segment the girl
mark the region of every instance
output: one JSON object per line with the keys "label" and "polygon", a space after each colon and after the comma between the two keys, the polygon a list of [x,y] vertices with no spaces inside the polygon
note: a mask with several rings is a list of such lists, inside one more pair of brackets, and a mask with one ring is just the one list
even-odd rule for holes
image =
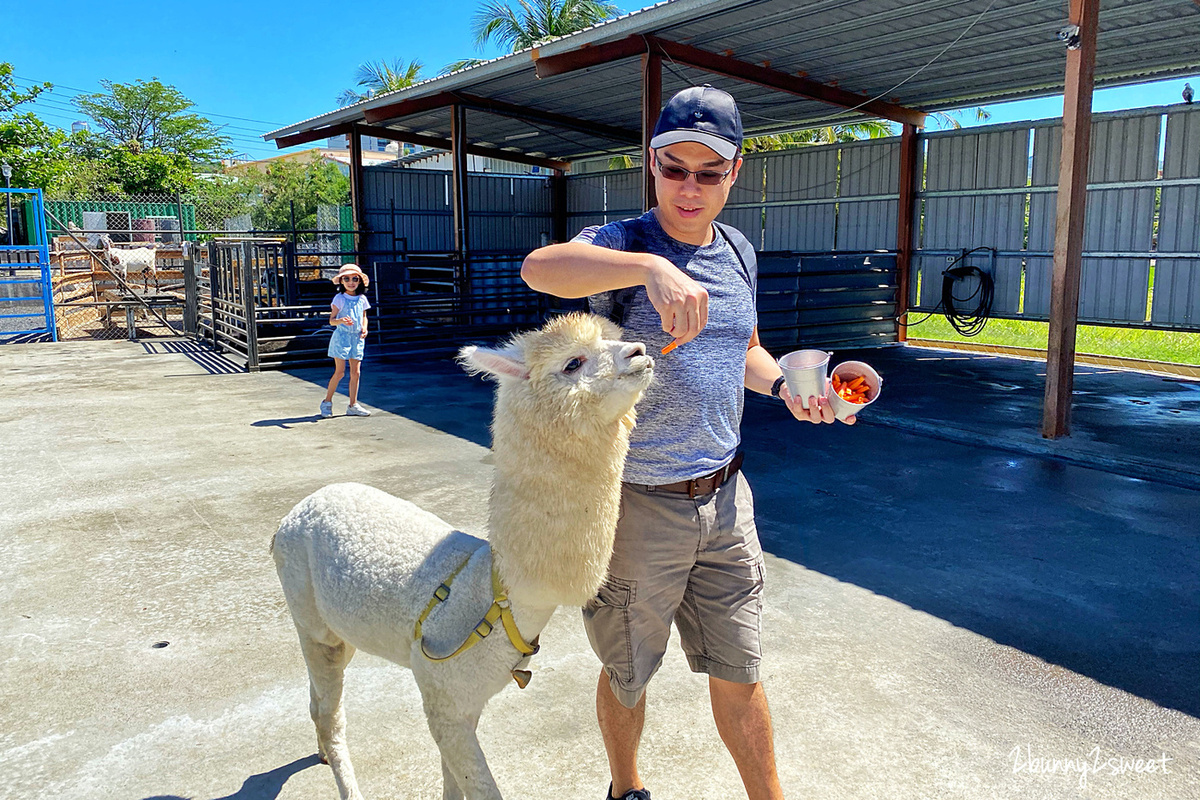
{"label": "girl", "polygon": [[332,280],[338,291],[332,301],[329,321],[335,328],[328,349],[328,355],[335,360],[335,371],[328,385],[326,398],[320,405],[321,417],[332,417],[332,400],[337,387],[343,377],[348,360],[350,364],[349,404],[347,416],[370,416],[370,411],[358,404],[357,397],[365,340],[368,333],[366,312],[371,306],[365,292],[370,279],[356,264],[345,264]]}

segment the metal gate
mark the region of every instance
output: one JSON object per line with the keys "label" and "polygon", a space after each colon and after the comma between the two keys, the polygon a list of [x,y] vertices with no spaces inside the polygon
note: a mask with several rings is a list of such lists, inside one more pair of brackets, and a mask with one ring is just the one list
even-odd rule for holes
{"label": "metal gate", "polygon": [[[52,298],[49,250],[43,211],[43,197],[41,189],[17,189],[1,188],[0,192],[5,199],[7,239],[0,243],[0,342],[7,342],[46,338],[57,341]],[[27,196],[33,207],[33,224],[27,234],[31,244],[14,245],[9,243],[13,238],[13,215],[11,208],[13,196]]]}
{"label": "metal gate", "polygon": [[271,310],[286,308],[289,300],[294,294],[294,270],[288,269],[290,243],[273,239],[216,239],[207,246],[207,285],[200,283],[199,332],[203,338],[209,339],[216,349],[234,354],[244,360],[248,370],[259,370],[259,348],[258,325],[264,316],[271,316]]}

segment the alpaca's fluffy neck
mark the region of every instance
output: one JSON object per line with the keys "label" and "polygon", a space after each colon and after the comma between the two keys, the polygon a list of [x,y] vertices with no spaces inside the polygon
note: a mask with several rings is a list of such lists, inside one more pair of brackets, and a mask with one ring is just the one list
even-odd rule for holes
{"label": "alpaca's fluffy neck", "polygon": [[494,429],[495,481],[490,503],[489,538],[498,570],[515,606],[551,610],[559,605],[582,605],[594,595],[608,568],[620,504],[620,482],[633,417],[585,430],[564,420],[548,420],[506,410],[502,398],[498,399]]}

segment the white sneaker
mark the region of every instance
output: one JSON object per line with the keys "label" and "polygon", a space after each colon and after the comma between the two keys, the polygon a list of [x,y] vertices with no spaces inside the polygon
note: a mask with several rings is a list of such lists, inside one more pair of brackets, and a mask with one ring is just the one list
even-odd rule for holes
{"label": "white sneaker", "polygon": [[333,416],[332,405],[332,401],[322,401],[320,405],[320,416],[323,418],[329,418]]}
{"label": "white sneaker", "polygon": [[348,416],[370,416],[371,412],[356,402],[355,404],[348,406],[346,414]]}

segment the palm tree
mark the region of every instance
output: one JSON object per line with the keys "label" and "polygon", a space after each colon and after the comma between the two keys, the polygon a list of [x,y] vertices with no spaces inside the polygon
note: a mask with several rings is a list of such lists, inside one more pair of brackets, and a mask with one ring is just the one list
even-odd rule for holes
{"label": "palm tree", "polygon": [[991,113],[983,107],[978,107],[971,109],[961,109],[949,111],[936,111],[930,113],[939,123],[940,129],[962,129],[962,124],[960,120],[963,114],[968,114],[976,121],[982,122],[987,120],[991,117]]}
{"label": "palm tree", "polygon": [[891,124],[882,120],[869,120],[861,122],[812,128],[795,132],[749,138],[744,141],[742,153],[750,153],[780,150],[807,146],[885,137],[894,135]]}
{"label": "palm tree", "polygon": [[469,58],[456,61],[446,65],[439,71],[438,76],[446,75],[460,70],[469,68],[484,63],[485,59],[473,58]]}
{"label": "palm tree", "polygon": [[521,10],[516,12],[505,0],[486,0],[473,17],[472,26],[476,47],[481,50],[490,41],[501,48],[516,52],[552,38],[570,34],[616,16],[620,11],[615,4],[601,0],[517,0]]}
{"label": "palm tree", "polygon": [[419,82],[424,65],[418,60],[413,58],[406,66],[401,59],[395,59],[390,63],[383,59],[360,65],[356,72],[357,86],[366,87],[366,92],[360,92],[353,89],[345,89],[337,96],[338,106],[345,106],[365,100],[382,93],[390,92],[405,88]]}

